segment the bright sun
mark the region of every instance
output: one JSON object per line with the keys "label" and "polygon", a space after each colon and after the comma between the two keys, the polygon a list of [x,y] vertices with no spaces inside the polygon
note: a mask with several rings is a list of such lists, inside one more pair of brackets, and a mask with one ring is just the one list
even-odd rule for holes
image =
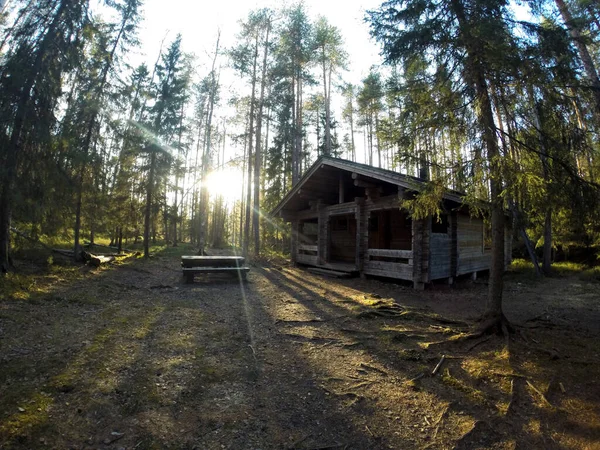
{"label": "bright sun", "polygon": [[234,202],[240,199],[242,195],[243,175],[241,169],[229,167],[224,169],[214,171],[209,174],[207,180],[207,185],[211,196],[220,195],[224,197],[227,202]]}

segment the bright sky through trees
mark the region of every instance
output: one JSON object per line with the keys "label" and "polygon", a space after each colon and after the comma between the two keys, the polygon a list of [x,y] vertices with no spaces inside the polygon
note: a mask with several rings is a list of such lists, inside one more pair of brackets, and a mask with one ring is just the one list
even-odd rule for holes
{"label": "bright sky through trees", "polygon": [[[223,48],[230,47],[234,44],[235,36],[239,29],[238,21],[247,17],[249,11],[264,7],[270,7],[276,10],[282,6],[283,2],[273,1],[260,1],[226,0],[211,2],[191,2],[187,0],[146,0],[144,7],[144,19],[139,36],[142,43],[142,50],[145,54],[145,59],[149,61],[157,54],[161,42],[168,31],[167,42],[180,32],[183,37],[183,47],[185,51],[193,53],[198,57],[200,67],[208,66],[210,59],[209,55],[213,52],[217,33],[220,28]],[[324,15],[330,23],[341,30],[350,59],[349,67],[350,71],[345,77],[349,82],[358,83],[366,76],[371,65],[380,63],[381,59],[378,54],[378,47],[370,38],[367,24],[363,22],[365,9],[377,7],[381,2],[374,0],[347,0],[343,2],[320,0],[305,0],[305,4],[310,15],[314,17]]]}
{"label": "bright sky through trees", "polygon": [[[239,30],[239,21],[246,19],[250,11],[269,6],[278,12],[283,2],[271,1],[226,0],[214,2],[190,2],[186,0],[172,0],[167,2],[160,0],[145,0],[143,18],[140,30],[141,54],[137,55],[135,63],[145,62],[150,65],[157,57],[163,38],[165,45],[181,32],[183,50],[196,56],[196,73],[202,75],[206,74],[210,69],[217,36],[220,30],[221,52],[236,45],[235,37]],[[348,70],[343,73],[344,81],[358,84],[368,75],[370,66],[381,64],[378,47],[370,38],[368,26],[364,21],[365,11],[370,8],[375,8],[381,3],[377,0],[348,0],[343,3],[331,1],[313,0],[305,0],[305,5],[310,16],[315,20],[319,16],[325,16],[330,23],[340,29],[349,58]],[[210,180],[211,190],[220,192],[228,199],[240,196],[241,172],[234,175],[231,170],[215,170]],[[240,86],[240,79],[227,68],[228,60],[224,55],[220,61],[221,68],[220,77],[223,98],[219,114],[227,113],[227,100]],[[228,144],[225,160],[233,159],[242,151]],[[335,103],[339,96],[335,95],[333,109],[340,109]]]}

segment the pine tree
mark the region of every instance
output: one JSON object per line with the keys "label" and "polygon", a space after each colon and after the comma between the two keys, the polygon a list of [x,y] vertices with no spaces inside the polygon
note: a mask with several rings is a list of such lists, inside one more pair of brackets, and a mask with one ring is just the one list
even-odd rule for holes
{"label": "pine tree", "polygon": [[345,68],[347,55],[343,48],[343,41],[339,30],[334,26],[328,23],[326,17],[319,17],[315,25],[314,30],[313,45],[317,53],[317,58],[322,70],[323,93],[325,110],[325,117],[324,138],[325,142],[324,151],[325,155],[332,155],[331,129],[331,94],[332,76],[335,71],[341,68]]}
{"label": "pine tree", "polygon": [[8,272],[10,265],[10,235],[11,217],[15,195],[15,182],[20,165],[27,149],[48,140],[55,118],[52,110],[61,94],[62,75],[80,62],[81,32],[88,24],[87,1],[75,0],[46,1],[39,1],[35,8],[29,9],[9,38],[8,50],[2,57],[0,85],[3,95],[0,105],[0,115],[2,126],[2,137],[0,159],[3,169],[0,175],[0,272]]}
{"label": "pine tree", "polygon": [[441,2],[393,1],[384,2],[379,10],[369,12],[372,33],[383,45],[383,52],[387,62],[405,61],[417,55],[427,55],[437,61],[444,61],[448,64],[460,64],[462,80],[471,88],[469,94],[476,103],[476,118],[487,155],[490,188],[492,237],[492,257],[487,308],[483,329],[499,329],[505,321],[502,309],[503,276],[504,268],[504,215],[502,193],[503,188],[500,151],[497,138],[489,87],[492,75],[501,63],[496,57],[509,50],[510,34],[506,20],[509,15],[507,2],[492,2],[484,0],[450,0]]}
{"label": "pine tree", "polygon": [[183,62],[183,55],[181,51],[181,38],[179,34],[163,56],[160,64],[156,66],[157,81],[154,88],[154,102],[149,113],[149,123],[152,134],[146,137],[146,141],[142,150],[147,156],[148,162],[148,176],[146,182],[146,200],[144,218],[144,257],[149,258],[150,226],[156,211],[157,200],[160,196],[160,191],[165,189],[164,183],[170,172],[173,157],[170,145],[177,136],[181,121],[181,112],[183,103],[185,103],[188,80],[184,71]]}

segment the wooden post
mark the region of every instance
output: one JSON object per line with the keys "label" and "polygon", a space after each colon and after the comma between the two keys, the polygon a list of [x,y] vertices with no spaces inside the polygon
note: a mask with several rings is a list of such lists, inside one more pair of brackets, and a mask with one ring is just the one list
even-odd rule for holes
{"label": "wooden post", "polygon": [[344,203],[345,199],[344,198],[344,191],[343,174],[341,171],[339,174],[339,182],[338,186],[339,196],[339,202],[340,204]]}
{"label": "wooden post", "polygon": [[413,271],[413,287],[417,290],[424,290],[424,282],[422,281],[423,261],[423,233],[424,221],[421,219],[417,220],[413,219],[412,224]]}

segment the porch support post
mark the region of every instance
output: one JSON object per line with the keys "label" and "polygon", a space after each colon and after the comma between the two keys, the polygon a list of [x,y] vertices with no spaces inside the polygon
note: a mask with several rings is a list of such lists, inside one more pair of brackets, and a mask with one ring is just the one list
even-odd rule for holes
{"label": "porch support post", "polygon": [[429,282],[429,261],[430,253],[429,249],[430,241],[431,218],[412,220],[413,258],[413,287],[418,290],[424,290],[425,284]]}

